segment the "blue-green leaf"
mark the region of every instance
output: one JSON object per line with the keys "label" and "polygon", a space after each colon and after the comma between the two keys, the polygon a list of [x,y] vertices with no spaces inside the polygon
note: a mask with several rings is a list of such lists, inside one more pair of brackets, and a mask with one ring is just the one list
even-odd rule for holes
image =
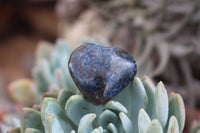
{"label": "blue-green leaf", "polygon": [[118,133],[117,127],[112,123],[109,123],[107,127],[108,129],[109,130],[113,133]]}
{"label": "blue-green leaf", "polygon": [[154,102],[155,98],[154,100],[155,94],[155,88],[156,88],[154,84],[151,80],[151,79],[146,76],[145,75],[142,79],[142,82],[143,84],[148,97],[148,104],[146,108],[146,111],[147,113],[152,120],[153,116],[153,112],[155,112],[154,107]]}
{"label": "blue-green leaf", "polygon": [[116,101],[111,101],[113,100],[110,101],[103,106],[107,109],[115,110],[121,112],[128,113],[127,109],[125,108],[127,107],[125,107],[120,103]]}
{"label": "blue-green leaf", "polygon": [[101,127],[97,127],[99,128],[95,128],[91,133],[103,133],[103,128]]}
{"label": "blue-green leaf", "polygon": [[92,131],[93,129],[92,123],[96,117],[96,114],[91,113],[89,114],[88,114],[82,117],[79,124],[78,129],[78,133],[88,133]]}
{"label": "blue-green leaf", "polygon": [[136,77],[133,82],[132,84],[132,88],[131,92],[132,96],[131,95],[132,101],[131,99],[132,103],[132,107],[131,116],[130,118],[133,124],[133,133],[137,133],[138,131],[138,114],[140,109],[143,108],[145,109],[148,103],[148,97],[146,93],[145,89],[141,81],[138,77]]}
{"label": "blue-green leaf", "polygon": [[175,116],[178,122],[179,128],[179,132],[182,132],[185,124],[185,108],[184,103],[182,98],[179,94],[171,93],[171,95],[169,97],[169,117],[173,115]]}
{"label": "blue-green leaf", "polygon": [[171,116],[169,120],[169,124],[167,133],[179,133],[179,127],[176,117],[172,116]]}
{"label": "blue-green leaf", "polygon": [[109,110],[106,110],[98,117],[97,122],[98,126],[103,126],[101,127],[106,128],[108,123],[112,123],[116,124],[118,120],[118,116],[116,114]]}
{"label": "blue-green leaf", "polygon": [[50,66],[48,61],[46,60],[40,60],[40,61],[33,69],[33,76],[39,88],[40,92],[46,92],[47,90],[51,83],[52,84],[53,82],[53,75],[52,75]]}
{"label": "blue-green leaf", "polygon": [[[53,114],[51,113],[55,114],[56,118],[56,119],[59,123],[59,124],[62,128],[65,133],[69,133],[72,129],[72,127],[70,123],[70,122],[66,116],[64,111],[61,106],[61,105],[58,104],[55,98],[44,98],[43,102],[42,103],[41,112],[41,116],[43,124],[46,126],[45,120],[46,121],[48,115]],[[54,116],[52,116],[53,118],[51,119],[54,119]]]}
{"label": "blue-green leaf", "polygon": [[122,112],[120,112],[119,115],[123,128],[124,132],[127,133],[133,133],[134,129],[133,131],[133,128],[132,124],[129,118]]}
{"label": "blue-green leaf", "polygon": [[148,125],[152,122],[151,121],[148,115],[145,111],[144,109],[140,109],[138,119],[138,127],[139,133],[145,133],[143,132],[147,129]]}
{"label": "blue-green leaf", "polygon": [[155,97],[155,105],[154,103],[155,111],[155,115],[154,117],[159,120],[163,128],[164,128],[167,122],[168,118],[169,107],[168,98],[167,92],[163,83],[161,82],[159,82],[156,88]]}
{"label": "blue-green leaf", "polygon": [[31,108],[23,108],[22,110],[21,125],[21,133],[25,133],[25,129],[28,128],[33,128],[37,129],[41,131],[44,131],[44,129],[41,119],[40,115],[41,116],[40,112]]}
{"label": "blue-green leaf", "polygon": [[74,124],[78,126],[80,119],[86,114],[90,112],[88,110],[90,109],[87,108],[89,104],[88,101],[87,101],[82,97],[84,96],[78,95],[72,95],[67,102],[65,106],[65,112],[67,116]]}
{"label": "blue-green leaf", "polygon": [[160,122],[156,119],[154,120],[149,124],[147,128],[144,132],[145,133],[163,133],[162,124],[161,126]]}
{"label": "blue-green leaf", "polygon": [[45,122],[45,133],[69,133],[69,131],[64,131],[64,130],[60,124],[60,123],[57,118],[55,114],[53,113],[51,114],[50,114],[46,117]]}
{"label": "blue-green leaf", "polygon": [[60,104],[63,109],[65,109],[65,105],[67,101],[69,98],[69,96],[70,98],[73,94],[65,89],[62,89],[59,94],[57,100],[58,104]]}

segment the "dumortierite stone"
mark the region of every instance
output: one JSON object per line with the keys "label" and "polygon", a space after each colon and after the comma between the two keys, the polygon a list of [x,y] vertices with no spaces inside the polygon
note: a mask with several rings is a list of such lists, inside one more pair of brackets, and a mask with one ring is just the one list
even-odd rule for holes
{"label": "dumortierite stone", "polygon": [[125,88],[133,79],[137,71],[136,63],[132,56],[123,50],[119,48],[115,47],[102,47],[94,44],[88,43],[90,44],[85,44],[81,46],[74,50],[70,58],[69,63],[69,70],[72,77],[77,86],[87,100],[96,105],[104,104],[110,100]]}

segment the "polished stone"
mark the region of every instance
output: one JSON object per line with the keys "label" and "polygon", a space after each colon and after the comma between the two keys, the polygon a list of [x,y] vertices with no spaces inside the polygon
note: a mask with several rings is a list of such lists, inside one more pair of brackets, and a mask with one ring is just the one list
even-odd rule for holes
{"label": "polished stone", "polygon": [[68,64],[70,73],[74,81],[79,89],[87,100],[96,105],[104,104],[110,100],[125,88],[133,79],[137,71],[136,63],[133,57],[122,49],[115,47],[103,47],[90,43],[81,46],[74,50],[71,56]]}

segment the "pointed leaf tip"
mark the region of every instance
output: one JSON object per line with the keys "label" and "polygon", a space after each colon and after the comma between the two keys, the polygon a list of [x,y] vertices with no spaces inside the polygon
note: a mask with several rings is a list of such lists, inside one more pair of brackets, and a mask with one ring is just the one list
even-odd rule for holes
{"label": "pointed leaf tip", "polygon": [[138,127],[139,133],[144,133],[144,132],[147,128],[148,126],[151,122],[151,120],[147,113],[146,113],[144,109],[140,109],[138,119]]}
{"label": "pointed leaf tip", "polygon": [[91,113],[89,114],[88,114],[82,117],[79,123],[78,129],[78,133],[88,133],[92,131],[93,130],[92,123],[96,117],[96,114],[92,113]]}
{"label": "pointed leaf tip", "polygon": [[97,127],[99,128],[95,128],[91,133],[103,133],[103,128],[101,127]]}
{"label": "pointed leaf tip", "polygon": [[112,123],[109,123],[107,127],[108,129],[109,130],[113,133],[118,133],[117,127]]}
{"label": "pointed leaf tip", "polygon": [[74,124],[78,126],[80,119],[89,112],[87,107],[89,107],[89,102],[84,99],[83,96],[79,95],[72,95],[68,100],[65,106],[65,113],[68,117]]}
{"label": "pointed leaf tip", "polygon": [[111,101],[113,100],[110,101],[104,105],[106,107],[104,108],[115,110],[121,112],[128,113],[128,110],[125,108],[127,107],[125,107],[120,103],[116,101]]}
{"label": "pointed leaf tip", "polygon": [[182,97],[180,95],[175,93],[171,93],[169,97],[169,117],[173,115],[175,116],[178,122],[179,128],[179,132],[182,132],[185,124],[185,107]]}
{"label": "pointed leaf tip", "polygon": [[115,124],[117,124],[118,116],[116,114],[109,110],[105,110],[102,114],[100,114],[97,120],[97,123],[98,125],[104,127],[102,128],[106,128],[108,123],[111,122]]}
{"label": "pointed leaf tip", "polygon": [[120,119],[122,123],[123,128],[125,132],[126,133],[133,133],[134,129],[133,131],[133,127],[132,124],[129,118],[122,112],[120,112],[119,115]]}
{"label": "pointed leaf tip", "polygon": [[159,120],[163,128],[164,128],[167,122],[168,118],[169,107],[168,104],[169,104],[168,99],[168,95],[166,90],[164,84],[160,81],[157,86],[156,88],[155,99],[155,106],[154,104],[156,115],[155,113],[155,118]]}
{"label": "pointed leaf tip", "polygon": [[56,132],[61,133],[66,133],[62,128],[59,122],[59,121],[54,113],[50,114],[46,117],[45,122],[45,132],[50,133],[58,133]]}
{"label": "pointed leaf tip", "polygon": [[178,122],[175,116],[171,116],[169,120],[169,124],[167,133],[179,133],[179,127]]}
{"label": "pointed leaf tip", "polygon": [[156,118],[155,120],[154,120],[149,124],[147,128],[144,132],[145,133],[163,133],[163,131],[162,127],[160,123]]}

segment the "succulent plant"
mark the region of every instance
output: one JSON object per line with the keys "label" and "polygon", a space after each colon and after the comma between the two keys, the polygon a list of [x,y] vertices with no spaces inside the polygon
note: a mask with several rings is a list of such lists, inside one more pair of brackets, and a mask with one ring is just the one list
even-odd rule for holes
{"label": "succulent plant", "polygon": [[[64,41],[58,40],[55,47],[42,43],[36,53],[36,64],[33,70],[33,74],[34,80],[20,80],[10,85],[11,92],[16,92],[25,90],[29,90],[35,93],[28,93],[31,97],[39,95],[36,99],[42,98],[40,105],[34,105],[33,108],[22,108],[21,123],[20,127],[9,130],[8,133],[70,133],[122,133],[175,133],[182,132],[185,124],[185,109],[183,101],[180,95],[172,92],[168,97],[166,89],[162,82],[159,82],[156,88],[153,83],[149,78],[145,76],[141,79],[137,77],[132,81],[115,97],[104,105],[96,106],[86,100],[87,98],[80,93],[72,79],[67,68],[69,59],[71,54],[71,51]],[[19,93],[16,98],[20,97]],[[24,98],[27,102],[28,99]]]}
{"label": "succulent plant", "polygon": [[32,74],[33,80],[29,79],[20,79],[15,81],[11,83],[10,84],[8,88],[10,96],[15,102],[20,104],[24,106],[31,106],[34,104],[39,103],[40,99],[44,92],[59,92],[60,88],[69,90],[69,87],[71,92],[76,93],[77,89],[71,77],[67,68],[68,64],[69,57],[70,57],[72,50],[69,45],[67,45],[66,41],[62,40],[63,39],[58,39],[55,44],[55,46],[49,43],[44,41],[40,42],[38,47],[36,51],[36,57],[35,65],[32,70]]}
{"label": "succulent plant", "polygon": [[2,133],[6,133],[6,131],[14,127],[16,127],[20,126],[20,119],[19,115],[15,112],[9,113],[11,112],[7,112],[1,116],[0,123],[0,132]]}
{"label": "succulent plant", "polygon": [[149,78],[145,76],[141,79],[137,77],[120,93],[115,98],[104,105],[96,106],[87,101],[81,94],[74,94],[69,90],[63,89],[58,95],[54,95],[49,93],[44,95],[41,105],[41,108],[22,108],[21,127],[19,128],[11,129],[8,133],[13,133],[17,132],[22,133],[43,133],[41,132],[50,133],[93,133],[164,133],[182,133],[184,127],[185,121],[185,110],[183,100],[179,94],[171,93],[168,98],[166,89],[162,82],[159,82],[156,88],[153,83]]}
{"label": "succulent plant", "polygon": [[55,45],[55,47],[53,47],[50,45],[41,45],[36,52],[36,64],[33,69],[33,77],[36,82],[37,86],[41,93],[47,92],[49,88],[52,89],[60,88],[69,89],[74,93],[76,93],[77,89],[71,77],[67,68],[68,63],[72,50],[69,45],[67,45],[66,41],[59,39],[58,39]]}

